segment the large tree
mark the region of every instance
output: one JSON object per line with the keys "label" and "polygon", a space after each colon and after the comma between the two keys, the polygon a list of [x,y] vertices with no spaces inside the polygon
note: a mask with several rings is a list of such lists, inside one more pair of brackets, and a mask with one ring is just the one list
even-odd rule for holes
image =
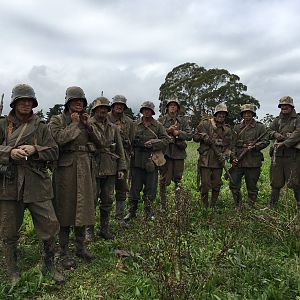
{"label": "large tree", "polygon": [[62,104],[55,104],[51,109],[50,107],[49,112],[46,113],[47,117],[47,121],[48,123],[53,115],[58,115],[62,113],[64,108],[64,105]]}
{"label": "large tree", "polygon": [[165,109],[166,102],[169,97],[176,96],[180,100],[185,113],[191,116],[193,128],[203,116],[212,115],[215,106],[222,102],[226,103],[229,111],[228,123],[232,124],[236,122],[240,119],[240,105],[247,103],[253,103],[258,109],[260,106],[258,100],[253,97],[246,94],[247,86],[240,82],[240,79],[237,75],[229,73],[226,69],[210,69],[206,70],[204,67],[200,67],[194,63],[186,63],[176,67],[166,75],[165,81],[160,88],[160,110],[162,114]]}

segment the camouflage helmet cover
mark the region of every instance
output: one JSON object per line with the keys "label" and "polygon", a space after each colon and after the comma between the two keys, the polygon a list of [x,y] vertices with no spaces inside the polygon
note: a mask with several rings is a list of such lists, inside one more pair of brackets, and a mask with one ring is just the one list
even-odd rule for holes
{"label": "camouflage helmet cover", "polygon": [[289,96],[284,96],[282,97],[281,97],[279,101],[278,108],[280,108],[282,104],[286,104],[292,106],[294,108],[293,98]]}
{"label": "camouflage helmet cover", "polygon": [[33,101],[33,105],[32,107],[34,108],[38,106],[38,103],[35,94],[34,90],[30,85],[24,84],[17,84],[12,90],[11,101],[10,106],[12,109],[15,105],[17,100],[21,98],[25,98],[32,99]]}
{"label": "camouflage helmet cover", "polygon": [[144,101],[146,102],[143,102],[140,109],[140,113],[142,113],[143,108],[147,108],[151,110],[152,111],[152,115],[155,115],[155,111],[154,110],[155,106],[153,102],[149,101]]}
{"label": "camouflage helmet cover", "polygon": [[247,111],[251,111],[254,115],[255,117],[256,115],[256,107],[252,104],[245,104],[241,105],[241,113],[240,113],[242,117],[243,112]]}
{"label": "camouflage helmet cover", "polygon": [[216,105],[214,113],[214,117],[218,112],[226,112],[226,114],[228,114],[228,110],[226,105],[225,103],[221,103],[217,105]]}
{"label": "camouflage helmet cover", "polygon": [[74,99],[80,99],[84,100],[84,107],[88,106],[87,105],[87,102],[84,91],[80,87],[76,86],[71,86],[73,87],[68,87],[66,91],[65,102],[65,107],[68,103],[68,102]]}
{"label": "camouflage helmet cover", "polygon": [[105,97],[102,96],[97,98],[94,101],[94,105],[92,109],[93,112],[95,112],[95,109],[98,107],[106,107],[110,112],[111,108],[109,100]]}
{"label": "camouflage helmet cover", "polygon": [[117,103],[123,104],[127,110],[127,108],[128,108],[126,103],[127,101],[126,97],[122,95],[116,95],[111,99],[113,100],[111,104],[111,106],[112,106]]}
{"label": "camouflage helmet cover", "polygon": [[172,103],[173,103],[177,104],[178,110],[179,111],[181,107],[178,98],[173,97],[172,99],[172,97],[167,100],[166,109],[167,110],[169,105]]}

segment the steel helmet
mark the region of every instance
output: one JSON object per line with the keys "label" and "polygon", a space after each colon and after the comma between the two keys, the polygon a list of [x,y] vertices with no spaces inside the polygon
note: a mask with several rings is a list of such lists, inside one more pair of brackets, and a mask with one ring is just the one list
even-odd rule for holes
{"label": "steel helmet", "polygon": [[30,85],[24,84],[17,84],[12,90],[11,100],[10,107],[12,108],[14,107],[17,100],[21,98],[28,98],[33,100],[33,108],[37,107],[38,105],[34,90]]}
{"label": "steel helmet", "polygon": [[127,101],[126,97],[122,95],[116,95],[111,99],[113,100],[111,104],[111,106],[112,106],[117,103],[123,104],[125,107],[126,110],[128,108],[126,103]]}
{"label": "steel helmet", "polygon": [[71,86],[73,87],[68,87],[66,91],[65,102],[65,107],[68,103],[68,102],[74,99],[80,99],[84,100],[84,107],[88,106],[87,105],[87,102],[84,91],[79,87],[75,86]]}
{"label": "steel helmet", "polygon": [[108,109],[109,112],[111,109],[110,103],[108,99],[105,97],[102,96],[97,98],[94,101],[94,105],[92,109],[93,113],[97,107],[101,107],[101,106],[109,108]]}
{"label": "steel helmet", "polygon": [[146,102],[143,102],[140,109],[140,113],[142,113],[143,108],[147,108],[151,110],[152,111],[152,115],[155,115],[155,111],[154,110],[155,106],[153,102],[149,101],[144,101]]}

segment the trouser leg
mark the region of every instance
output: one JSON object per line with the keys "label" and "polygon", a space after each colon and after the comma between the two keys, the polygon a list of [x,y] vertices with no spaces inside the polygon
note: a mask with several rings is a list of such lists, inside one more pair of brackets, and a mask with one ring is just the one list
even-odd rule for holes
{"label": "trouser leg", "polygon": [[88,262],[94,259],[95,258],[94,255],[91,254],[87,248],[84,242],[85,236],[85,230],[84,226],[75,226],[75,233],[76,251],[76,255],[81,258]]}

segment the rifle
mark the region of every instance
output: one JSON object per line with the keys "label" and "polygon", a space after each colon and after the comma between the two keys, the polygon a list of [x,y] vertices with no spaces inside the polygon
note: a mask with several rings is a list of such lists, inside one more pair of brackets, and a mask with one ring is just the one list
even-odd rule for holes
{"label": "rifle", "polygon": [[[236,161],[237,159],[237,163],[241,161],[244,157],[250,150],[251,149],[248,149],[247,147],[243,149],[243,150],[237,158]],[[253,145],[255,145],[269,132],[267,131],[266,131],[260,135],[254,142]]]}
{"label": "rifle", "polygon": [[1,99],[0,106],[0,117],[2,114],[3,108],[3,104],[4,94],[3,92]]}
{"label": "rifle", "polygon": [[221,158],[221,154],[216,147],[217,146],[213,143],[211,146],[217,158],[217,159],[221,165],[223,165],[223,169],[224,169],[226,175],[225,176],[226,179],[229,179],[230,182],[234,182],[233,181],[232,177],[230,173],[230,169],[227,168],[225,164],[224,165],[222,164],[224,163],[223,159]]}

